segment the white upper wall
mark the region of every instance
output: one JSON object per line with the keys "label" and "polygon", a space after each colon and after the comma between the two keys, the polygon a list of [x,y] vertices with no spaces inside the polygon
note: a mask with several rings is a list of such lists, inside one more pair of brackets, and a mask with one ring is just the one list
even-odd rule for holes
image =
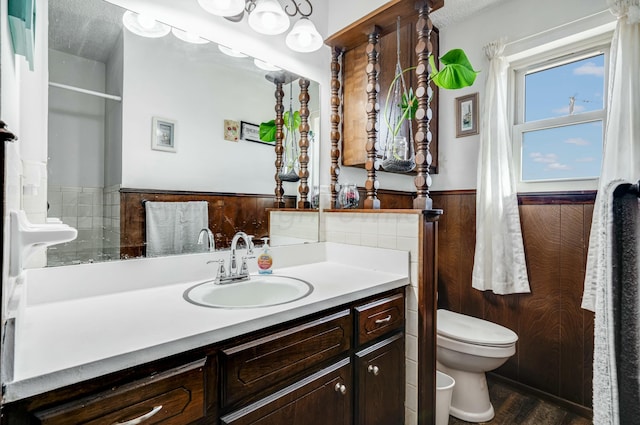
{"label": "white upper wall", "polygon": [[[240,140],[236,142],[224,140],[223,119],[229,119],[257,124],[274,118],[274,85],[257,73],[244,72],[207,60],[190,60],[186,49],[181,51],[172,47],[172,39],[147,39],[125,32],[124,39],[123,131],[122,146],[122,183],[123,187],[168,190],[213,191],[251,193],[273,193],[275,152],[272,146]],[[152,120],[153,116],[175,121],[175,139],[177,153],[151,150]]]}
{"label": "white upper wall", "polygon": [[[509,55],[547,43],[559,37],[566,37],[573,32],[585,30],[585,26],[582,22],[571,23],[607,9],[605,0],[542,0],[534,2],[527,0],[510,0],[471,17],[460,23],[448,26],[440,31],[440,50],[443,54],[454,47],[464,49],[475,69],[481,71],[472,87],[454,91],[440,90],[439,155],[439,174],[433,176],[433,190],[475,189],[479,141],[479,135],[455,138],[455,124],[454,103],[456,97],[472,93],[479,92],[480,107],[485,100],[484,91],[488,62],[483,53],[483,46],[504,36],[509,44],[504,52]],[[587,19],[590,26],[592,22],[614,21],[614,17],[606,12],[595,19]],[[445,1],[445,8],[449,2]]]}

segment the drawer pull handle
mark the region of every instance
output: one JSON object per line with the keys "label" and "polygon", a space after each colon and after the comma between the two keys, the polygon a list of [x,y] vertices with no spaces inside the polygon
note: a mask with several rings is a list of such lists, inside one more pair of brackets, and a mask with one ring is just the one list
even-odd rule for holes
{"label": "drawer pull handle", "polygon": [[376,376],[378,375],[380,370],[378,366],[370,365],[369,365],[367,370],[369,371],[367,372],[373,373],[374,376]]}
{"label": "drawer pull handle", "polygon": [[347,390],[345,385],[341,384],[339,382],[335,384],[334,390],[337,392],[339,392],[344,395],[344,393],[345,395]]}
{"label": "drawer pull handle", "polygon": [[386,323],[391,321],[391,315],[389,315],[382,319],[379,319],[375,320],[375,323],[378,324]]}
{"label": "drawer pull handle", "polygon": [[143,415],[133,419],[122,422],[117,422],[113,425],[136,425],[141,423],[149,419],[155,415],[160,412],[160,410],[164,407],[161,405],[157,406],[155,406],[152,410]]}

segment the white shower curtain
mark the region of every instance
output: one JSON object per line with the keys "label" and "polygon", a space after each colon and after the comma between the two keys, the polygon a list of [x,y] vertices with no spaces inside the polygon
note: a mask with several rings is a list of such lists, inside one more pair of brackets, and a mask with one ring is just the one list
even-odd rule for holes
{"label": "white shower curtain", "polygon": [[607,249],[610,234],[602,208],[608,201],[605,190],[611,182],[618,179],[634,183],[640,177],[640,0],[608,0],[611,12],[619,18],[612,42],[609,81],[608,115],[604,139],[604,152],[598,191],[595,203],[590,236],[582,307],[595,312],[595,291],[598,284],[605,281],[604,277],[611,272],[607,263]]}
{"label": "white shower curtain", "polygon": [[479,290],[490,290],[497,294],[530,293],[524,251],[512,165],[511,127],[508,120],[507,97],[507,72],[508,64],[503,55],[504,45],[502,41],[496,41],[485,47],[485,53],[490,61],[480,127],[480,149],[477,176],[476,229],[476,244],[472,280],[472,286]]}

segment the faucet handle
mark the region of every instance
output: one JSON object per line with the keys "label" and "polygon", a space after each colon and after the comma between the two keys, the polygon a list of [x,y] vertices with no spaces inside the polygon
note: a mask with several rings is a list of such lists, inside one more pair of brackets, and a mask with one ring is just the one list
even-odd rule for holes
{"label": "faucet handle", "polygon": [[218,267],[216,275],[215,282],[213,283],[220,283],[221,278],[226,276],[226,272],[223,258],[218,260],[213,260],[207,261],[206,265],[207,264],[214,263],[218,263]]}
{"label": "faucet handle", "polygon": [[241,275],[247,275],[249,274],[247,262],[248,259],[255,259],[256,257],[252,255],[247,255],[249,256],[243,256],[242,258],[242,262],[240,272]]}

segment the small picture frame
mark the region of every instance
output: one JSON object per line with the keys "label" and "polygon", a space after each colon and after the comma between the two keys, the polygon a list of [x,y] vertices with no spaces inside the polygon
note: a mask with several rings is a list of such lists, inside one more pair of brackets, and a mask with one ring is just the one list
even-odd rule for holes
{"label": "small picture frame", "polygon": [[239,125],[238,121],[225,119],[223,124],[224,126],[224,140],[230,141],[237,142],[239,138]]}
{"label": "small picture frame", "polygon": [[241,127],[240,136],[242,140],[273,145],[275,142],[266,142],[261,140],[259,132],[261,126],[243,121],[241,121]]}
{"label": "small picture frame", "polygon": [[176,126],[176,122],[172,120],[157,117],[153,117],[152,122],[152,136],[151,149],[156,150],[170,152],[176,152],[176,141],[175,136]]}
{"label": "small picture frame", "polygon": [[456,133],[456,138],[479,134],[478,123],[478,92],[468,95],[459,97],[455,99]]}

